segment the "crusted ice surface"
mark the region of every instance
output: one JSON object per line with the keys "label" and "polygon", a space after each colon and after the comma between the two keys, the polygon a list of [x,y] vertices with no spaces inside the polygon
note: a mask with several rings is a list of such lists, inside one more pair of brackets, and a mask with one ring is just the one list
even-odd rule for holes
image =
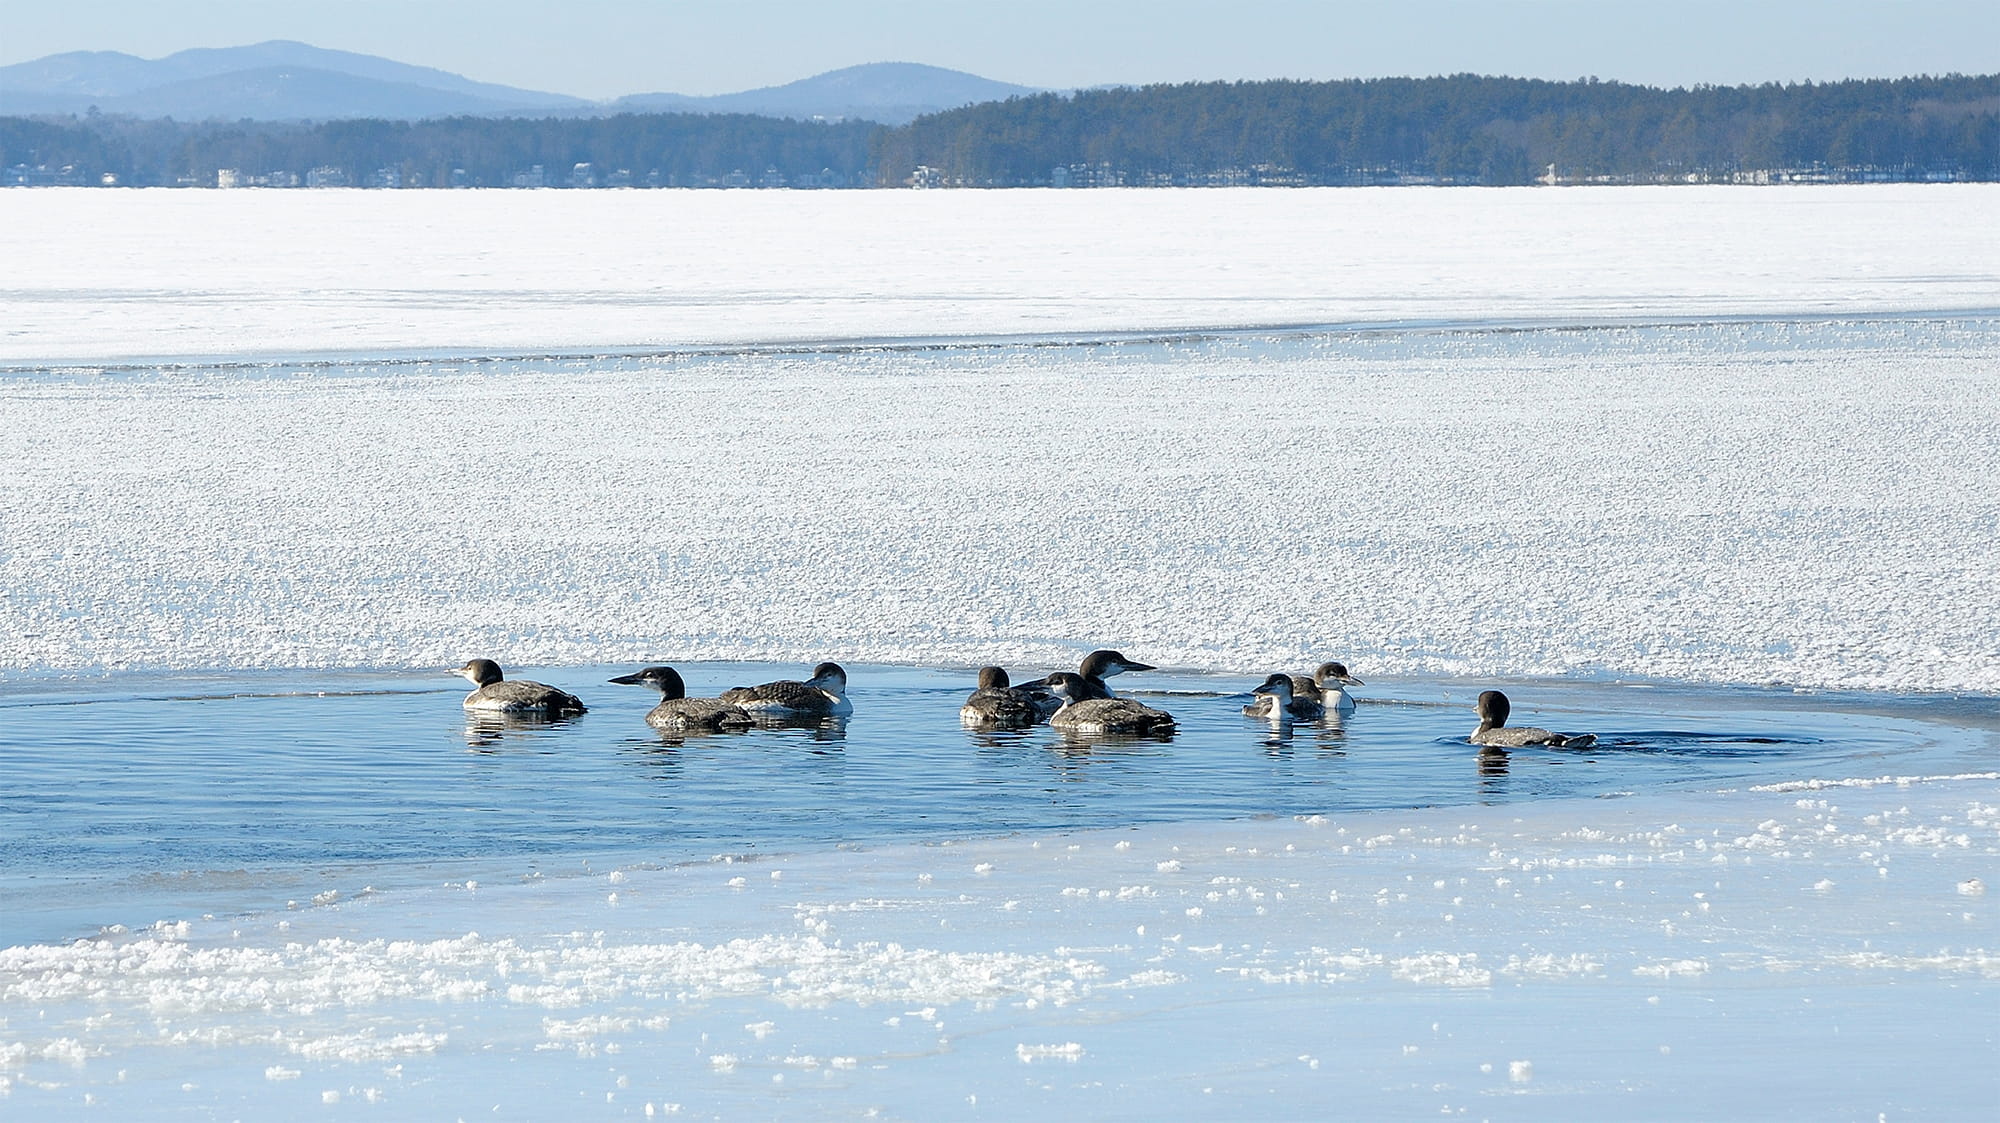
{"label": "crusted ice surface", "polygon": [[1990,776],[1907,776],[1902,783],[1813,793],[1754,791],[1168,826],[773,856],[750,878],[738,861],[626,869],[614,904],[596,872],[355,895],[307,911],[167,922],[148,932],[0,950],[0,1102],[30,1118],[66,1118],[96,1106],[142,1106],[148,1115],[293,1112],[329,1093],[410,1116],[538,1116],[561,1107],[607,1119],[673,1104],[693,1118],[734,1117],[809,1103],[815,1115],[983,1110],[1187,1119],[1256,1113],[1509,1118],[1630,1116],[1667,1104],[1672,1115],[1979,1114],[2000,1090],[1986,1031],[2000,984],[2000,912],[1962,887],[2000,862],[2000,788]]}
{"label": "crusted ice surface", "polygon": [[1061,664],[1109,641],[1163,665],[1236,670],[1309,664],[1333,651],[1365,675],[1604,675],[1905,690],[2000,690],[2000,577],[1990,550],[2000,526],[2000,320],[1919,319],[1217,338],[1169,343],[599,360],[199,368],[108,377],[63,371],[0,379],[0,588],[0,668],[19,670],[436,665],[487,652],[512,665],[696,659]]}
{"label": "crusted ice surface", "polygon": [[2000,186],[1972,184],[1783,189],[1708,187],[1602,189],[835,192],[19,191],[1,194],[0,361],[451,350],[483,354],[560,349],[1401,321],[1624,321],[1634,317],[1882,312],[2000,307]]}

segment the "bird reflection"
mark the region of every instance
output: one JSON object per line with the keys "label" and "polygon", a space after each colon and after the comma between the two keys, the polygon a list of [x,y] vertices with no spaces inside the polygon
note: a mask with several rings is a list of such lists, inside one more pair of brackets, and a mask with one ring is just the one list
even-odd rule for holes
{"label": "bird reflection", "polygon": [[818,718],[805,717],[790,719],[777,718],[753,713],[756,723],[756,728],[769,730],[790,729],[805,731],[813,741],[827,743],[845,742],[849,718],[845,716],[833,716]]}
{"label": "bird reflection", "polygon": [[979,749],[986,750],[1012,749],[1026,743],[1035,743],[1042,739],[1038,731],[997,727],[984,727],[966,726],[965,733],[968,741]]}
{"label": "bird reflection", "polygon": [[1270,756],[1290,755],[1295,734],[1295,723],[1288,717],[1271,718],[1258,741]]}
{"label": "bird reflection", "polygon": [[680,751],[682,739],[662,737],[657,742],[633,738],[625,752],[627,761],[643,768],[642,777],[649,780],[668,780],[677,779],[681,776],[685,762]]}
{"label": "bird reflection", "polygon": [[487,712],[469,713],[463,735],[469,748],[482,752],[498,751],[510,737],[518,743],[531,743],[546,733],[573,724],[575,719],[568,717],[545,717],[527,714]]}
{"label": "bird reflection", "polygon": [[1346,757],[1347,721],[1342,714],[1330,710],[1319,721],[1312,723],[1312,735],[1322,757]]}
{"label": "bird reflection", "polygon": [[[746,735],[750,727],[733,725],[714,729],[695,726],[676,729],[653,729],[654,737],[643,743],[649,746],[648,751],[659,751],[677,749],[692,742],[696,743],[740,737]],[[661,746],[662,750],[652,750],[651,745]]]}
{"label": "bird reflection", "polygon": [[1057,741],[1053,747],[1065,752],[1080,753],[1173,742],[1176,732],[1172,725],[1145,733],[1094,731],[1072,729],[1058,730]]}
{"label": "bird reflection", "polygon": [[1503,748],[1488,746],[1481,749],[1478,755],[1478,773],[1480,777],[1479,787],[1482,795],[1498,799],[1506,795],[1510,759],[1508,752]]}

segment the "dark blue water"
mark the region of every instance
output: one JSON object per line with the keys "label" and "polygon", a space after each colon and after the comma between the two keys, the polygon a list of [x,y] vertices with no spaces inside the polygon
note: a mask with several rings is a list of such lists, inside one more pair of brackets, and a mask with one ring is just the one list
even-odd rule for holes
{"label": "dark blue water", "polygon": [[[663,737],[642,723],[655,695],[603,681],[630,668],[523,668],[517,673],[579,692],[592,711],[569,722],[491,726],[467,721],[460,680],[428,672],[299,672],[15,683],[0,690],[0,945],[81,934],[76,927],[152,921],[162,900],[199,912],[312,889],[317,870],[364,868],[371,881],[393,881],[424,864],[594,857],[671,862],[735,853],[1037,830],[1614,795],[1672,787],[1719,788],[1815,775],[1866,776],[1961,767],[1992,748],[1983,734],[1924,721],[1920,702],[1907,715],[1822,707],[1786,695],[1561,684],[1512,685],[1516,723],[1599,732],[1597,748],[1483,753],[1465,742],[1478,683],[1372,683],[1347,719],[1274,729],[1239,712],[1257,676],[1131,675],[1115,685],[1177,715],[1182,729],[1170,740],[1071,740],[1049,729],[987,734],[962,729],[956,711],[971,687],[970,671],[850,666],[854,716],[838,727]],[[805,673],[805,667],[683,663],[691,694]]]}

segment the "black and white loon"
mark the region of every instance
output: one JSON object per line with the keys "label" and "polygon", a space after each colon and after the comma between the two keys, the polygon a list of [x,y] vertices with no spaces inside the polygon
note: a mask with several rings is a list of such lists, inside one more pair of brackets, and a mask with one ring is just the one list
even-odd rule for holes
{"label": "black and white loon", "polygon": [[586,712],[586,707],[576,696],[540,683],[524,680],[505,680],[498,663],[488,659],[476,658],[449,672],[467,678],[477,687],[464,698],[463,705],[466,710],[484,713],[561,717]]}
{"label": "black and white loon", "polygon": [[1253,690],[1254,702],[1243,707],[1244,715],[1285,722],[1294,718],[1314,719],[1323,716],[1323,707],[1316,699],[1296,697],[1294,693],[1294,677],[1281,673],[1274,673]]}
{"label": "black and white loon", "polygon": [[683,677],[672,667],[656,664],[630,674],[611,678],[611,683],[649,686],[661,692],[662,700],[647,713],[646,720],[649,725],[663,730],[714,729],[751,726],[755,722],[748,712],[738,705],[715,698],[687,698]]}
{"label": "black and white loon", "polygon": [[1350,675],[1343,663],[1327,662],[1321,664],[1310,677],[1292,676],[1295,698],[1316,701],[1327,711],[1343,712],[1355,709],[1355,701],[1343,687],[1347,685],[1363,685],[1363,681]]}
{"label": "black and white loon", "polygon": [[720,696],[721,701],[735,704],[755,717],[786,719],[836,717],[851,715],[852,705],[846,696],[846,674],[837,663],[823,662],[816,666],[812,676],[805,681],[781,680],[750,687],[737,687],[724,691]]}
{"label": "black and white loon", "polygon": [[961,706],[960,715],[964,725],[1009,728],[1023,728],[1044,722],[1061,704],[1053,694],[1042,691],[1011,688],[1006,670],[997,666],[986,666],[979,671],[977,690]]}
{"label": "black and white loon", "polygon": [[1560,734],[1536,727],[1510,727],[1505,724],[1511,710],[1508,698],[1501,691],[1489,690],[1481,693],[1475,703],[1480,722],[1468,739],[1474,744],[1501,747],[1518,747],[1544,745],[1555,747],[1586,747],[1595,743],[1595,734]]}
{"label": "black and white loon", "polygon": [[1064,671],[1047,677],[1047,687],[1066,703],[1049,718],[1051,727],[1079,732],[1153,734],[1170,733],[1175,729],[1175,719],[1169,714],[1126,698],[1094,698],[1081,696],[1087,688],[1082,676]]}

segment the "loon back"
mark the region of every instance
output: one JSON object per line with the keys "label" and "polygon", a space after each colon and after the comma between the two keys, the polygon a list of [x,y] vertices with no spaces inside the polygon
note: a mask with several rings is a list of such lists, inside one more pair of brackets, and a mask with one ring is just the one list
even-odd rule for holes
{"label": "loon back", "polygon": [[851,713],[852,706],[845,696],[846,678],[844,670],[835,663],[820,663],[807,681],[780,680],[751,687],[736,687],[722,692],[720,699],[740,706],[754,716],[791,717],[816,717],[841,716]]}
{"label": "loon back", "polygon": [[498,663],[487,659],[473,659],[450,672],[475,682],[476,688],[464,697],[462,708],[475,712],[554,717],[586,713],[586,707],[576,696],[543,684],[526,680],[505,680]]}
{"label": "loon back", "polygon": [[1049,689],[1066,703],[1048,719],[1053,727],[1080,732],[1125,733],[1155,735],[1173,732],[1176,722],[1170,714],[1126,698],[1099,698],[1079,697],[1087,687],[1082,675],[1059,673],[1048,678]]}
{"label": "loon back", "polygon": [[677,671],[668,666],[649,666],[635,673],[611,678],[612,683],[650,686],[662,693],[662,700],[645,716],[648,724],[661,730],[683,730],[691,728],[717,729],[748,726],[754,723],[749,713],[737,705],[717,699],[686,697],[684,681]]}
{"label": "loon back", "polygon": [[1511,712],[1511,705],[1505,694],[1497,690],[1481,692],[1476,701],[1476,711],[1481,721],[1469,738],[1473,744],[1500,747],[1522,747],[1539,745],[1579,748],[1593,745],[1597,739],[1594,734],[1565,735],[1537,727],[1512,727],[1505,724]]}
{"label": "loon back", "polygon": [[665,730],[746,728],[755,724],[755,720],[748,711],[737,705],[714,698],[687,698],[664,699],[646,715],[647,724]]}

